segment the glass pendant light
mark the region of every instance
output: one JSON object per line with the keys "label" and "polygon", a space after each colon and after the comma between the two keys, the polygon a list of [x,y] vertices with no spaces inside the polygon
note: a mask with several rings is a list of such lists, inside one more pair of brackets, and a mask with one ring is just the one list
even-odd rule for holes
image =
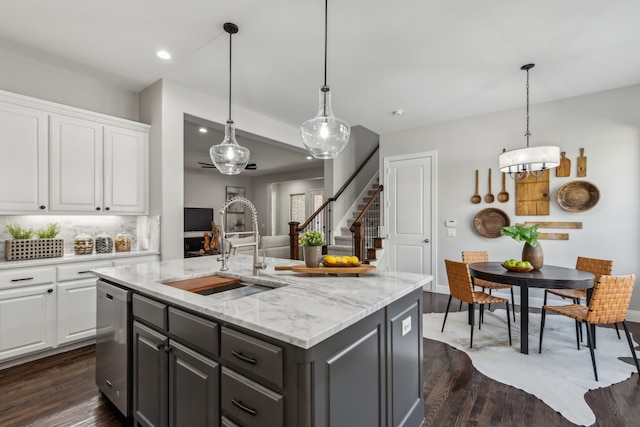
{"label": "glass pendant light", "polygon": [[329,86],[327,84],[327,30],[328,0],[325,0],[325,43],[324,66],[324,83],[319,92],[319,104],[317,113],[315,117],[304,122],[301,126],[301,135],[303,143],[312,156],[319,159],[332,159],[338,156],[344,149],[348,143],[350,132],[350,127],[347,122],[334,116],[331,105],[331,94]]}
{"label": "glass pendant light", "polygon": [[229,117],[225,126],[225,135],[224,139],[221,143],[210,148],[210,156],[213,163],[220,173],[227,175],[237,175],[246,167],[250,157],[250,153],[248,149],[239,145],[236,140],[235,135],[235,125],[231,117],[231,75],[232,53],[232,35],[238,33],[238,27],[232,23],[225,23],[223,27],[225,31],[229,34]]}
{"label": "glass pendant light", "polygon": [[556,146],[547,146],[529,147],[529,138],[531,134],[529,131],[529,70],[535,66],[535,64],[527,64],[520,67],[527,72],[526,87],[526,131],[527,147],[504,152],[499,155],[499,167],[501,172],[508,173],[512,179],[521,179],[530,175],[536,178],[542,177],[547,169],[558,167],[560,159],[560,149]]}

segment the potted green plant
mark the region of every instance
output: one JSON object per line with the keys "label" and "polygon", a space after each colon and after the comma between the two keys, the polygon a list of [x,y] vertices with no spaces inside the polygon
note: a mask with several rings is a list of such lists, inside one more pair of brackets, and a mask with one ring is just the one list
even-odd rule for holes
{"label": "potted green plant", "polygon": [[[50,223],[35,230],[31,227],[22,226],[16,223],[5,223],[5,229],[14,238],[5,241],[5,259],[9,261],[40,258],[59,257],[64,255],[64,240],[55,238],[60,231],[60,226],[55,223]],[[33,239],[34,235],[39,238]]]}
{"label": "potted green plant", "polygon": [[539,225],[537,224],[530,226],[519,224],[517,225],[501,227],[501,235],[511,237],[517,242],[525,242],[522,253],[521,259],[524,261],[529,261],[535,270],[543,267],[543,254],[541,246],[538,241],[539,234],[538,229]]}
{"label": "potted green plant", "polygon": [[314,230],[308,230],[301,235],[299,241],[301,246],[303,246],[303,254],[306,266],[311,268],[318,267],[322,257],[322,248],[325,244],[324,236],[321,232]]}

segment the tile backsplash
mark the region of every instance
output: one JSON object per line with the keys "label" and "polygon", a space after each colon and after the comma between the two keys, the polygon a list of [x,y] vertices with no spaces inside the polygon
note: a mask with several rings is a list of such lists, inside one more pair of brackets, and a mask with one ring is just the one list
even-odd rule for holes
{"label": "tile backsplash", "polygon": [[28,216],[0,216],[0,259],[5,259],[5,246],[4,241],[12,238],[5,228],[5,224],[14,223],[24,227],[40,228],[50,223],[59,223],[61,231],[56,237],[64,239],[64,254],[74,254],[74,237],[79,234],[89,234],[95,239],[96,235],[105,232],[113,236],[119,233],[127,233],[131,235],[131,250],[142,250],[159,251],[160,216],[118,216],[102,215],[98,216],[80,215],[30,215]]}

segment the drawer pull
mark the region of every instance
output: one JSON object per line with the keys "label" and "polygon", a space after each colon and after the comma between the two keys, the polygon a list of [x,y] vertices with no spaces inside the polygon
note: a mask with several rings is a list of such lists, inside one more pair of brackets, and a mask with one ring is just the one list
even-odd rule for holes
{"label": "drawer pull", "polygon": [[246,356],[239,352],[237,352],[234,350],[231,351],[231,352],[233,356],[247,363],[251,363],[249,364],[255,365],[257,364],[257,360],[253,358]]}
{"label": "drawer pull", "polygon": [[108,380],[106,380],[106,384],[111,388],[112,388],[112,383]]}
{"label": "drawer pull", "polygon": [[12,279],[11,282],[16,282],[23,281],[32,280],[35,278],[33,277],[26,277],[28,278]]}
{"label": "drawer pull", "polygon": [[82,271],[79,271],[78,274],[85,274],[90,273],[90,270],[86,270]]}
{"label": "drawer pull", "polygon": [[257,416],[257,410],[254,409],[246,406],[240,401],[236,401],[236,400],[232,398],[231,401],[235,406],[253,416]]}

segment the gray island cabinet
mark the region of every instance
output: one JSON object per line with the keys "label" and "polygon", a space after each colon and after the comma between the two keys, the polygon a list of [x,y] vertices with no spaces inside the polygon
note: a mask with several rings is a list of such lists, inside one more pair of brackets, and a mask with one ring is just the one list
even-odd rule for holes
{"label": "gray island cabinet", "polygon": [[[394,272],[376,272],[358,277],[350,275],[302,275],[288,271],[275,271],[273,266],[296,263],[290,260],[267,258],[268,268],[258,277],[251,276],[251,257],[239,255],[231,259],[229,271],[219,272],[219,265],[214,260],[197,258],[94,270],[100,279],[132,291],[131,315],[131,392],[134,423],[140,426],[342,427],[400,426],[419,427],[423,421],[422,286],[431,280],[431,276]],[[203,295],[168,286],[167,283],[214,275],[238,279],[249,286],[209,295]]]}

